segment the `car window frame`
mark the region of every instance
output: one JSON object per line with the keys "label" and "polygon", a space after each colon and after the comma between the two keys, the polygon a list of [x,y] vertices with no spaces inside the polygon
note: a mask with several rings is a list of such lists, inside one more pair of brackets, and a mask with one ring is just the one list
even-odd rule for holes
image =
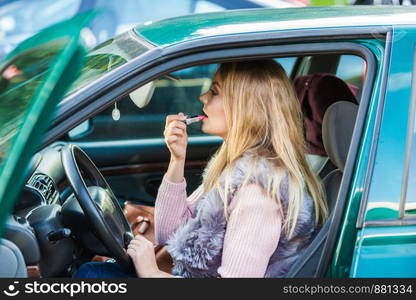
{"label": "car window frame", "polygon": [[[76,98],[70,101],[63,101],[63,106],[59,108],[55,119],[51,127],[44,140],[42,147],[48,145],[68,131],[72,129],[79,124],[96,114],[97,110],[102,111],[121,99],[137,88],[149,82],[179,69],[202,64],[215,63],[222,59],[225,61],[238,58],[243,59],[248,59],[253,58],[253,54],[257,57],[265,57],[276,58],[280,56],[291,56],[303,54],[330,53],[352,54],[362,56],[360,49],[364,52],[369,50],[364,47],[354,48],[358,44],[341,42],[325,42],[321,43],[307,43],[291,45],[281,45],[248,47],[236,49],[225,49],[211,50],[207,53],[202,50],[196,54],[190,54],[183,56],[169,58],[164,56],[162,49],[154,49],[140,58],[145,61],[141,67],[131,65],[138,63],[134,59],[129,63],[113,71],[116,71],[112,74],[116,77],[124,75],[132,77],[124,79],[122,83],[117,80],[117,85],[111,84],[107,75],[102,82],[96,82],[96,86],[88,90],[82,90],[77,94],[68,96]],[[187,62],[188,59],[192,60],[194,56],[198,57],[194,63]],[[74,105],[65,107],[71,101]],[[77,118],[75,126],[72,118]],[[80,118],[80,111],[86,111],[86,114],[82,113]],[[162,66],[160,65],[161,61],[166,63]],[[96,93],[91,95],[91,90]],[[309,47],[306,51],[303,47]],[[152,62],[146,62],[147,58]],[[372,72],[370,67],[368,73]],[[124,68],[131,71],[122,70]],[[154,58],[158,55],[158,59]]]}
{"label": "car window frame", "polygon": [[[162,131],[159,127],[157,133],[154,132],[138,133],[141,129],[138,127],[134,130],[126,128],[126,131],[120,132],[121,125],[128,125],[128,123],[117,123],[122,121],[112,119],[111,114],[115,106],[110,107],[72,129],[62,139],[66,142],[77,143],[75,144],[84,143],[91,145],[97,142],[111,142],[118,143],[133,140],[146,139],[144,140],[155,139],[159,139],[162,135]],[[146,114],[141,108],[134,107],[130,96],[120,99],[117,103],[117,107],[122,115],[134,116],[139,118]],[[194,74],[188,78],[180,78],[183,76],[174,72],[167,76],[163,76],[154,81],[156,86],[153,98],[157,92],[159,80],[168,80],[180,85],[176,86],[181,88],[181,82],[184,83],[188,80],[201,79],[198,75],[201,71],[195,73],[191,71],[186,74]],[[110,136],[102,137],[103,128],[93,128],[98,116],[101,118],[105,118],[110,122],[115,121],[114,126],[114,131]],[[273,59],[279,63],[281,59],[291,59],[287,72],[287,76],[290,77],[292,73],[296,71],[295,66],[296,60],[300,57],[292,56],[281,56]],[[212,77],[218,64],[205,64],[188,68],[180,69],[179,72],[193,68],[204,67],[211,65],[209,74],[205,74],[207,79]],[[198,126],[192,129],[188,134],[188,138],[199,137],[205,137],[210,135],[201,132]],[[75,137],[70,136],[72,130],[76,130],[81,126],[85,126],[85,130],[80,134]],[[156,126],[160,126],[164,127],[165,121],[164,117],[152,123]],[[148,114],[165,116],[167,112],[157,111],[153,111]],[[184,101],[175,99],[179,107],[187,105]],[[185,110],[187,113],[196,114],[198,110]],[[135,132],[135,135],[128,135],[123,132]],[[154,105],[158,104],[157,99],[153,99],[149,102],[155,101]],[[208,90],[208,85],[202,93]],[[132,107],[126,108],[126,104]],[[198,98],[191,98],[196,100]],[[135,111],[135,113],[130,112]]]}
{"label": "car window frame", "polygon": [[[141,79],[140,74],[156,65],[172,59],[195,53],[200,53],[205,51],[226,49],[231,47],[252,46],[264,46],[271,45],[278,46],[288,43],[301,43],[314,42],[318,37],[320,42],[328,42],[343,39],[343,40],[365,38],[383,37],[392,28],[388,27],[369,26],[367,27],[351,27],[316,29],[310,29],[291,31],[279,31],[254,33],[232,34],[225,36],[218,36],[197,40],[192,40],[164,47],[159,47],[137,35],[137,39],[143,40],[154,46],[150,51],[124,65],[117,68],[111,72],[111,76],[106,76],[98,79],[92,82],[75,93],[68,96],[71,100],[62,102],[57,108],[57,113],[52,123],[51,128],[54,133],[50,134],[52,136],[60,132],[54,128],[67,125],[66,119],[92,103],[103,94],[111,90],[119,90],[120,86],[130,92],[137,88],[137,84]],[[44,145],[51,142],[49,136],[44,140]],[[100,105],[105,105],[110,99],[100,101]],[[132,79],[135,83],[131,84]]]}
{"label": "car window frame", "polygon": [[[176,45],[163,49],[156,49],[147,54],[152,58],[151,62],[142,61],[142,66],[128,66],[135,69],[137,73],[126,79],[124,83],[111,87],[111,91],[101,94],[95,99],[89,94],[78,110],[79,114],[76,119],[64,118],[49,131],[44,141],[43,147],[50,144],[69,130],[94,115],[99,110],[110,106],[122,96],[127,94],[137,87],[166,74],[178,69],[194,65],[241,59],[259,58],[285,56],[307,55],[309,53],[328,53],[355,54],[363,57],[368,65],[367,74],[364,82],[359,112],[348,158],[347,163],[338,197],[339,208],[334,215],[324,247],[324,253],[332,253],[338,237],[338,232],[343,216],[343,209],[349,193],[349,189],[355,167],[355,160],[357,156],[368,108],[373,91],[373,86],[377,69],[376,59],[373,53],[365,46],[356,44],[353,40],[362,38],[375,39],[374,35],[376,31],[379,37],[384,37],[391,31],[391,27],[367,27],[349,29],[317,30],[313,31],[307,30],[295,33],[291,32],[277,32],[273,43],[262,34],[245,34],[249,36],[246,41],[242,36],[231,36],[200,41],[185,42],[182,46]],[[332,255],[324,255],[321,260],[317,272],[318,276],[323,276],[327,269]],[[103,88],[107,84],[103,81],[97,84]],[[364,189],[370,183],[363,180]],[[320,42],[313,43],[318,34]],[[216,47],[212,43],[213,39],[218,43]],[[240,46],[244,43],[248,44],[246,48]],[[237,49],[230,48],[234,46],[242,47]],[[269,38],[274,35],[268,33],[267,37]],[[294,44],[287,44],[288,40]],[[368,162],[371,163],[371,155]],[[345,43],[340,41],[346,39]],[[165,64],[160,64],[161,60]]]}

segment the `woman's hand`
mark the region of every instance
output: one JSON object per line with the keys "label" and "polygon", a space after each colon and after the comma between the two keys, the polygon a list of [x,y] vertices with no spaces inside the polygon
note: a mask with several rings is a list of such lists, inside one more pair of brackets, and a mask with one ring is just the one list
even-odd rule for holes
{"label": "woman's hand", "polygon": [[171,159],[175,161],[184,161],[186,156],[186,151],[188,140],[186,129],[186,124],[180,121],[185,119],[185,116],[182,112],[177,115],[168,115],[166,118],[166,123],[164,132],[165,142],[171,154]]}
{"label": "woman's hand", "polygon": [[130,244],[128,245],[127,254],[132,258],[138,277],[144,278],[149,277],[159,277],[158,275],[160,272],[157,265],[156,260],[154,249],[154,245],[148,240],[144,237],[138,234],[135,238],[131,240]]}

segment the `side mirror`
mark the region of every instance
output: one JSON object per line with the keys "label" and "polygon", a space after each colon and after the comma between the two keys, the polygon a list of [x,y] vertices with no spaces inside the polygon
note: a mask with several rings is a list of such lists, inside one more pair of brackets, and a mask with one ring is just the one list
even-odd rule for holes
{"label": "side mirror", "polygon": [[155,82],[151,81],[130,93],[129,96],[130,98],[137,107],[142,108],[146,106],[150,101],[153,95],[155,87]]}

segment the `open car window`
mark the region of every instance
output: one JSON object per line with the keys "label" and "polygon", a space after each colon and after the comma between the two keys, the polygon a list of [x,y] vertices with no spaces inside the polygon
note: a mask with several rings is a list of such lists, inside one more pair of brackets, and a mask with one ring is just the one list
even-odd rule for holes
{"label": "open car window", "polygon": [[[146,106],[140,108],[135,105],[131,99],[127,96],[118,101],[116,105],[111,106],[92,118],[89,122],[85,122],[69,132],[66,140],[81,142],[114,141],[141,139],[162,138],[166,115],[181,112],[191,115],[201,114],[203,105],[198,99],[210,86],[212,77],[219,66],[216,64],[208,64],[182,69],[172,73],[170,77],[165,76],[154,81],[154,91],[150,101]],[[333,73],[339,74],[340,78],[357,90],[361,87],[364,74],[364,60],[359,57],[348,55],[342,55],[335,62],[335,66],[327,66],[334,69]],[[291,56],[274,58],[285,70],[288,77],[292,77],[300,71],[296,68],[297,60],[302,57]],[[208,136],[200,130],[200,122],[188,127],[188,136]],[[347,69],[348,64],[354,64],[354,68]],[[120,118],[112,118],[116,115]]]}

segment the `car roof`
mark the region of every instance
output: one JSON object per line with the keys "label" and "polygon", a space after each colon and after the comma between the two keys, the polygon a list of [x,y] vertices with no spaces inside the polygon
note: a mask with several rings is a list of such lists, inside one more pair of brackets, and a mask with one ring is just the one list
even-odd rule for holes
{"label": "car roof", "polygon": [[337,6],[333,7],[313,7],[270,9],[231,10],[220,12],[188,15],[145,23],[133,28],[137,34],[156,46],[167,47],[192,40],[227,35],[245,33],[255,33],[272,31],[309,29],[372,26],[408,25],[416,25],[416,7],[407,6],[403,7],[391,6]]}

